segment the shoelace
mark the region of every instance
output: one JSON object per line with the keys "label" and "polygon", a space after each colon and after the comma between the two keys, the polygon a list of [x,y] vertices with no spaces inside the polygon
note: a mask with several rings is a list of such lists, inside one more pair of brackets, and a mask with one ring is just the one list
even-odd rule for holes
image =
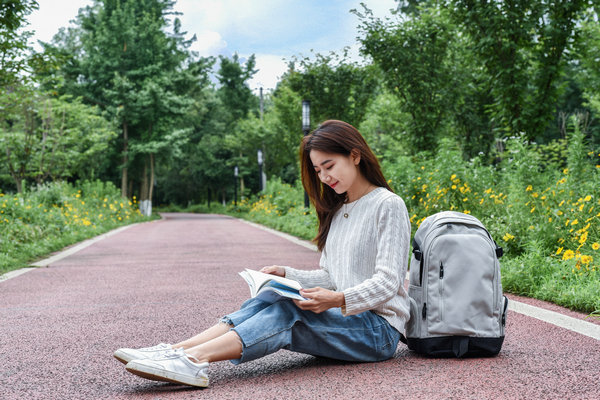
{"label": "shoelace", "polygon": [[194,363],[200,365],[200,361],[195,357],[191,355],[186,353],[183,348],[178,348],[174,349],[169,349],[160,352],[153,356],[152,358],[156,360],[161,359],[170,358],[168,359],[176,358],[185,357],[190,359],[194,361]]}
{"label": "shoelace", "polygon": [[157,352],[151,356],[151,359],[170,358],[175,358],[181,356],[181,354],[177,351],[183,351],[183,349],[181,348],[175,349],[169,348],[171,349],[165,349]]}
{"label": "shoelace", "polygon": [[164,343],[160,343],[160,344],[150,347],[142,349],[140,350],[147,351],[153,351],[164,350],[168,350],[170,349],[170,345]]}

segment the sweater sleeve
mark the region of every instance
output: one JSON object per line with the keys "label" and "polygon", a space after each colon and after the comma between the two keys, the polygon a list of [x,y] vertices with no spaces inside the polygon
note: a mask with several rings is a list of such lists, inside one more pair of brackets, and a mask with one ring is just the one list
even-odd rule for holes
{"label": "sweater sleeve", "polygon": [[327,259],[325,250],[323,250],[320,260],[320,269],[316,270],[301,270],[285,266],[286,275],[284,277],[298,281],[302,286],[304,288],[321,287],[326,289],[335,290],[335,288],[330,277],[327,267]]}
{"label": "sweater sleeve", "polygon": [[343,291],[346,305],[341,311],[347,316],[374,309],[378,306],[388,301],[398,294],[400,285],[404,283],[407,268],[410,237],[410,225],[405,204],[400,197],[395,196],[383,202],[377,217],[377,249],[375,270],[373,276],[359,284]]}

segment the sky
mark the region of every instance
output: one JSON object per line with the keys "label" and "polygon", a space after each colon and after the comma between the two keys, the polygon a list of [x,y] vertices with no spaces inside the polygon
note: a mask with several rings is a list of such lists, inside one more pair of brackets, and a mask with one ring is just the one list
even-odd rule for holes
{"label": "sky", "polygon": [[[183,14],[178,16],[189,38],[196,34],[197,40],[191,48],[202,56],[231,56],[237,52],[242,60],[255,53],[258,71],[248,85],[255,91],[261,86],[266,90],[272,90],[286,69],[287,63],[293,56],[312,56],[312,51],[319,53],[339,52],[346,46],[351,48],[350,54],[356,60],[360,59],[357,41],[359,18],[350,12],[351,8],[361,10],[361,0],[177,0],[174,9]],[[93,0],[38,0],[39,8],[30,15],[28,30],[35,31],[34,41],[40,40],[48,43],[61,27],[67,27],[76,16],[79,9],[92,4]],[[397,0],[362,0],[377,17],[384,18],[391,15],[390,10],[396,8]]]}

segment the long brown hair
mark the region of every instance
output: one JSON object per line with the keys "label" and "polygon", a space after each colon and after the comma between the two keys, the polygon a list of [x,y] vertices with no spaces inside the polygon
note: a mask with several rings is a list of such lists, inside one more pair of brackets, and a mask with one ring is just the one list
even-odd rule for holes
{"label": "long brown hair", "polygon": [[319,223],[318,234],[314,239],[319,250],[323,250],[334,214],[341,208],[346,198],[346,194],[338,194],[331,188],[320,181],[310,158],[310,151],[315,150],[327,153],[341,154],[348,157],[353,151],[360,153],[360,161],[359,165],[360,173],[372,184],[379,187],[384,187],[392,191],[384,177],[376,157],[358,130],[348,123],[337,120],[329,120],[324,122],[309,135],[303,138],[300,148],[301,174],[303,186],[316,210]]}

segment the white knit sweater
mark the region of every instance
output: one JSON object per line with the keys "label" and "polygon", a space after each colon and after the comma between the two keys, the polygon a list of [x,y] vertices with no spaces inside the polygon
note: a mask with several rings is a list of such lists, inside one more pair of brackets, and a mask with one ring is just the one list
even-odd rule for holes
{"label": "white knit sweater", "polygon": [[[286,277],[298,281],[304,288],[319,287],[344,292],[346,306],[342,309],[343,315],[351,315],[370,310],[383,317],[400,332],[404,334],[404,326],[409,317],[409,301],[404,285],[405,276],[407,271],[411,227],[407,210],[403,200],[398,196],[384,188],[379,187],[357,200],[342,207],[334,216],[320,261],[320,270],[307,271],[286,267]],[[348,218],[343,217],[344,212],[349,214]]]}

